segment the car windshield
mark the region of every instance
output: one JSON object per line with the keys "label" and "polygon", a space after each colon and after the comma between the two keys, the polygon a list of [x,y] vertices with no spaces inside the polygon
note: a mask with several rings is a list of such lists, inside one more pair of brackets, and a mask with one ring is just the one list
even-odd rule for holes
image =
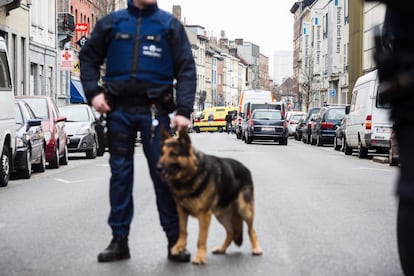
{"label": "car windshield", "polygon": [[326,119],[329,120],[340,120],[344,117],[345,113],[345,109],[342,109],[337,108],[329,110]]}
{"label": "car windshield", "polygon": [[30,107],[33,111],[36,116],[36,118],[41,119],[50,119],[48,109],[47,100],[42,98],[25,98],[24,100]]}
{"label": "car windshield", "polygon": [[262,111],[258,111],[254,114],[253,118],[259,120],[282,120],[282,116],[281,112],[276,112]]}
{"label": "car windshield", "polygon": [[60,110],[61,114],[67,118],[66,122],[80,122],[89,121],[89,116],[88,112],[86,108],[68,107],[61,107]]}
{"label": "car windshield", "polygon": [[293,116],[289,119],[292,121],[298,121],[303,118],[304,118],[304,115],[291,115]]}

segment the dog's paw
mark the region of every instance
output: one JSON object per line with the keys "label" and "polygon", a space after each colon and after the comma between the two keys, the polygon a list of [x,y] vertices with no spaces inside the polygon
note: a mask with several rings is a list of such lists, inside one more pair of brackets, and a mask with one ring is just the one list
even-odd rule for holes
{"label": "dog's paw", "polygon": [[213,254],[220,255],[226,254],[226,250],[221,247],[217,247],[213,249],[212,252]]}
{"label": "dog's paw", "polygon": [[193,264],[198,265],[206,264],[206,257],[204,256],[195,256],[193,260],[192,261]]}
{"label": "dog's paw", "polygon": [[263,251],[259,248],[255,249],[252,250],[252,255],[255,256],[261,256],[263,253]]}
{"label": "dog's paw", "polygon": [[170,251],[172,255],[177,255],[181,253],[179,252],[183,252],[185,250],[185,246],[179,245],[177,244],[173,246],[170,250]]}

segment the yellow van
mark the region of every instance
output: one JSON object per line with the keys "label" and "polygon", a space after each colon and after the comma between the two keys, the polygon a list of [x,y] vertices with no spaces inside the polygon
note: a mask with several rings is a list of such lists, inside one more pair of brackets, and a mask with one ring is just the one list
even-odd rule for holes
{"label": "yellow van", "polygon": [[233,112],[237,112],[237,107],[227,106],[229,107],[222,106],[217,107],[212,107],[204,109],[200,115],[200,117],[195,120],[193,129],[198,133],[203,131],[214,132],[218,131],[219,132],[224,132],[226,125],[225,117],[229,111]]}

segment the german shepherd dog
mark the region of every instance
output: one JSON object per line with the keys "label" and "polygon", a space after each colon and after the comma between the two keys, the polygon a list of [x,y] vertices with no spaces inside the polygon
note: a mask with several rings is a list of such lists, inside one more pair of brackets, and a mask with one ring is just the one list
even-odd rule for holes
{"label": "german shepherd dog", "polygon": [[185,250],[187,243],[187,224],[189,215],[196,217],[199,222],[199,229],[196,256],[192,259],[193,264],[206,264],[206,247],[209,228],[212,214],[216,216],[217,220],[223,225],[226,231],[226,237],[223,243],[212,251],[213,254],[225,254],[228,247],[232,241],[238,246],[242,245],[243,235],[243,220],[247,225],[253,255],[261,255],[262,253],[253,224],[254,218],[254,189],[250,170],[237,160],[229,158],[222,158],[212,155],[208,155],[196,150],[192,146],[190,138],[186,130],[180,131],[177,137],[171,137],[167,131],[162,130],[162,139],[161,152],[158,164],[158,168],[162,176],[168,183],[176,203],[179,220],[179,236],[177,242],[171,249],[171,254],[175,255]]}

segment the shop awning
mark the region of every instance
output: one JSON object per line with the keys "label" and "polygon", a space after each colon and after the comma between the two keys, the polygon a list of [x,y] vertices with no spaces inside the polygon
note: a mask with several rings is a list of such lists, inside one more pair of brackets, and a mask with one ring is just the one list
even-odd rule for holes
{"label": "shop awning", "polygon": [[70,82],[70,103],[85,103],[87,102],[83,88],[81,82],[78,80],[73,80],[73,78]]}

